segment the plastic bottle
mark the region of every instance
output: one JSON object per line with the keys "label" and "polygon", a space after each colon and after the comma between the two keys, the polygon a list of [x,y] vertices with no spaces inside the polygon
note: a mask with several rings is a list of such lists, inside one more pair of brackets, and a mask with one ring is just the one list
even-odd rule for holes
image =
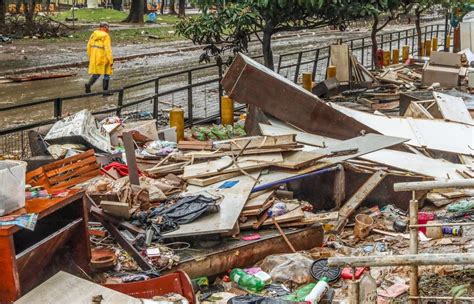
{"label": "plastic bottle", "polygon": [[317,303],[321,300],[328,291],[330,287],[329,286],[328,284],[329,280],[327,277],[322,277],[311,291],[305,298],[305,301],[308,302],[313,303],[311,304]]}
{"label": "plastic bottle", "polygon": [[231,280],[236,283],[241,287],[249,291],[256,292],[262,291],[265,286],[265,283],[261,280],[252,275],[251,275],[247,273],[243,270],[238,268],[236,268],[231,271],[230,276]]}
{"label": "plastic bottle", "polygon": [[361,280],[359,284],[359,303],[370,304],[376,304],[377,302],[377,284],[375,280],[370,274],[370,269],[367,269],[364,273]]}

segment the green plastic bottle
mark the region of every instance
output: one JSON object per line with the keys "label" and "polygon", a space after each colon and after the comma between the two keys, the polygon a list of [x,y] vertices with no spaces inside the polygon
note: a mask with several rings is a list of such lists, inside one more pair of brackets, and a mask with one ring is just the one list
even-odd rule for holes
{"label": "green plastic bottle", "polygon": [[265,285],[263,281],[259,279],[254,276],[247,273],[243,270],[238,268],[236,268],[231,271],[230,276],[231,280],[236,283],[241,287],[249,291],[254,292],[259,292],[264,289]]}

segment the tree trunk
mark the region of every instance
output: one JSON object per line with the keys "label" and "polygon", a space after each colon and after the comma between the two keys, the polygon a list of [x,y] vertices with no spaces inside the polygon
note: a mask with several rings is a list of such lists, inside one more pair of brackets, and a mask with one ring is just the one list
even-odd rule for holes
{"label": "tree trunk", "polygon": [[128,16],[123,22],[130,23],[136,23],[143,24],[144,22],[143,15],[144,17],[144,1],[142,0],[132,0],[132,2],[130,12]]}
{"label": "tree trunk", "polygon": [[415,24],[418,40],[418,54],[421,55],[422,53],[422,41],[421,22],[421,13],[417,8],[415,11]]}
{"label": "tree trunk", "polygon": [[6,0],[0,0],[0,25],[4,25],[5,23],[6,6]]}
{"label": "tree trunk", "polygon": [[30,34],[34,35],[32,34],[35,32],[34,21],[33,22],[35,13],[36,0],[28,0],[27,11],[25,12],[26,24],[28,28],[28,31],[30,31]]}
{"label": "tree trunk", "polygon": [[150,12],[148,9],[147,0],[143,0],[144,4],[144,15],[147,14],[151,13]]}
{"label": "tree trunk", "polygon": [[374,64],[375,67],[377,67],[377,52],[378,48],[377,37],[379,20],[378,16],[374,16],[373,19],[372,27],[371,32],[372,53],[372,60]]}
{"label": "tree trunk", "polygon": [[262,44],[264,60],[264,65],[272,70],[274,70],[274,61],[272,48],[271,43],[271,39],[273,32],[273,28],[270,26],[266,26],[266,27],[263,31],[263,35]]}
{"label": "tree trunk", "polygon": [[186,4],[186,0],[179,0],[178,9],[179,7],[178,12],[178,16],[180,17],[184,17],[185,15]]}
{"label": "tree trunk", "polygon": [[160,10],[160,14],[163,15],[164,15],[164,9],[166,1],[167,0],[161,0]]}
{"label": "tree trunk", "polygon": [[169,7],[169,9],[168,14],[172,15],[176,15],[177,13],[175,7],[175,0],[170,0]]}
{"label": "tree trunk", "polygon": [[112,3],[113,9],[119,11],[123,10],[122,9],[122,0],[113,0],[111,1]]}

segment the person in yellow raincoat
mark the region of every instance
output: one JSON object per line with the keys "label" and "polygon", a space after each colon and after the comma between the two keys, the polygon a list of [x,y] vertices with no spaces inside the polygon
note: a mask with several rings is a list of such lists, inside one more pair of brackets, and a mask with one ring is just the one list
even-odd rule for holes
{"label": "person in yellow raincoat", "polygon": [[109,24],[106,22],[101,22],[98,30],[93,32],[87,44],[87,52],[89,60],[89,64],[88,73],[92,76],[85,85],[85,92],[90,94],[92,85],[99,79],[102,74],[103,78],[103,90],[108,91],[109,87],[110,77],[113,72],[113,58],[111,44],[111,39],[109,33]]}

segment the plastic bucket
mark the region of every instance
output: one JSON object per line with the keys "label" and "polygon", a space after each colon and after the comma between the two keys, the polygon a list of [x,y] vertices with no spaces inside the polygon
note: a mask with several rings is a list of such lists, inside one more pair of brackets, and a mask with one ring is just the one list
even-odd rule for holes
{"label": "plastic bucket", "polygon": [[369,235],[371,230],[374,223],[374,221],[372,217],[368,215],[364,214],[359,214],[355,217],[355,221],[354,236],[360,239],[363,239]]}
{"label": "plastic bucket", "polygon": [[25,203],[25,185],[26,163],[22,161],[5,160],[0,162],[0,216],[4,215],[16,210],[24,207]]}

